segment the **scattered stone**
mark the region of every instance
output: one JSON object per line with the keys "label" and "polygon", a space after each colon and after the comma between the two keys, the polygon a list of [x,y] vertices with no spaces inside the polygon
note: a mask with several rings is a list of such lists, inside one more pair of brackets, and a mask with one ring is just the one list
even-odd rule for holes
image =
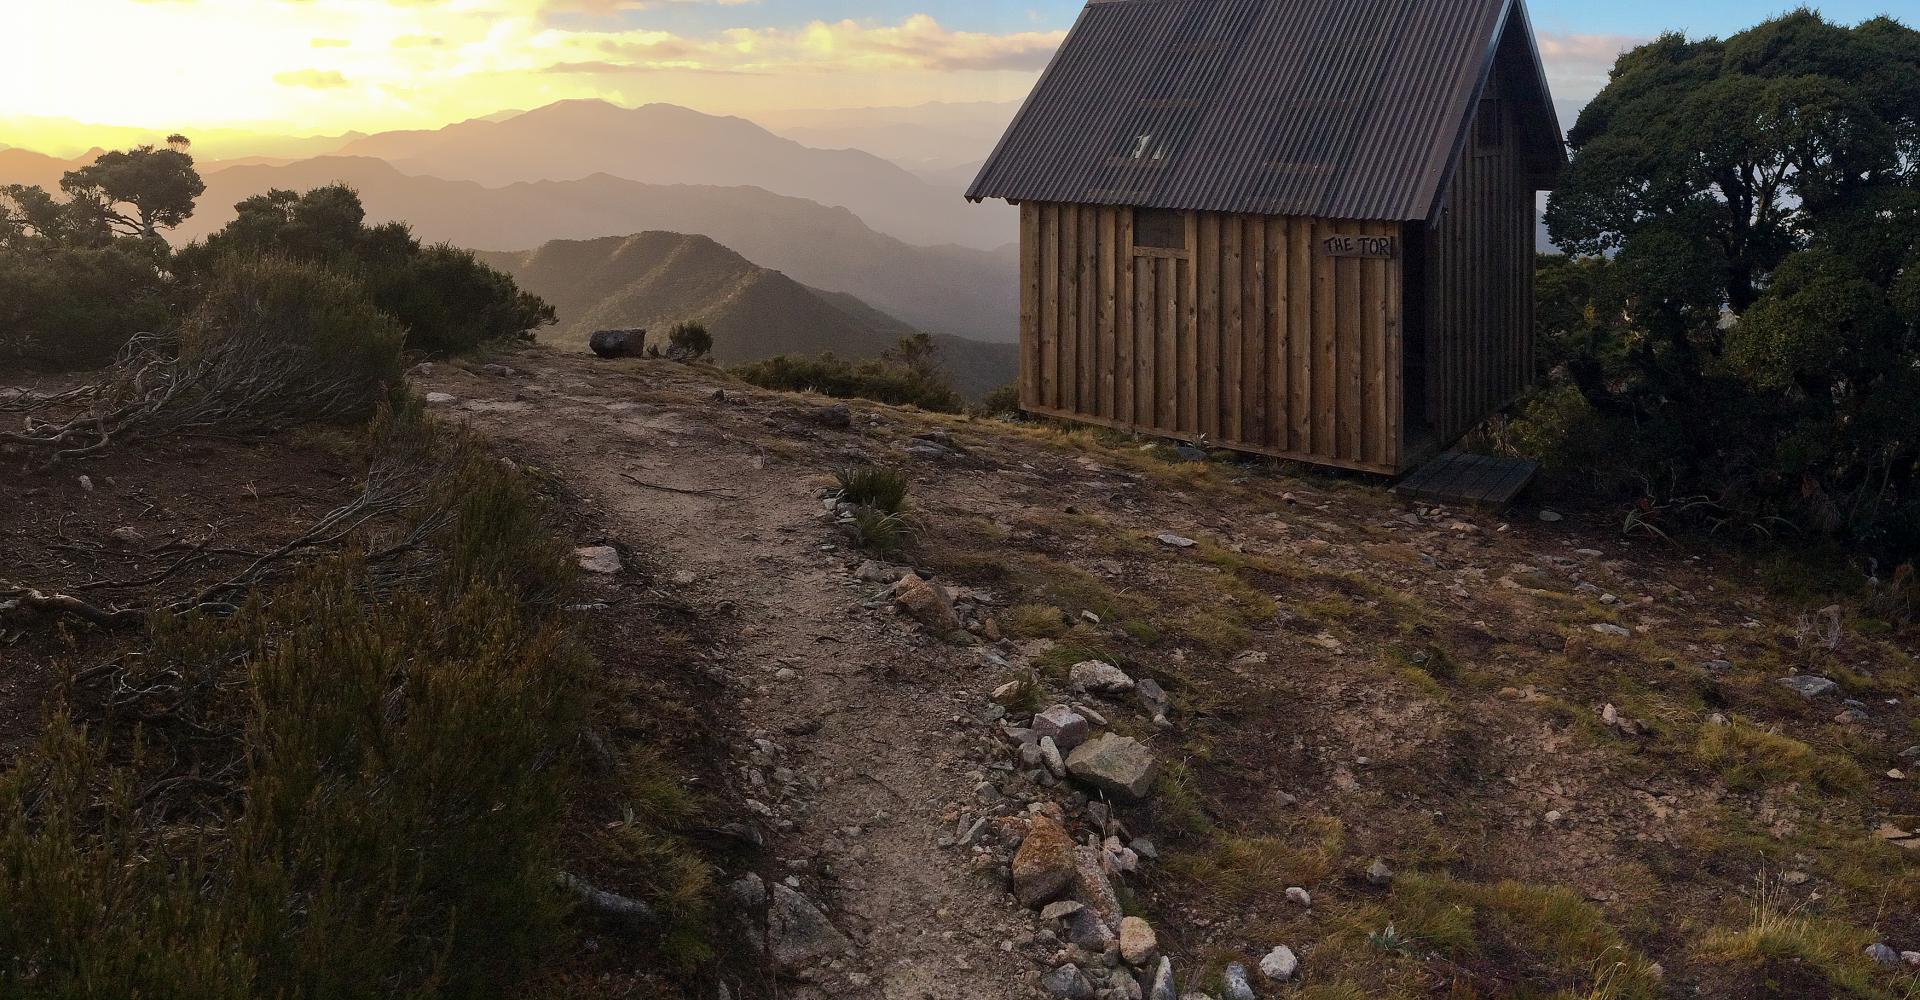
{"label": "scattered stone", "polygon": [[1305,888],[1296,886],[1287,888],[1285,894],[1289,901],[1303,907],[1311,907],[1312,903],[1311,895]]}
{"label": "scattered stone", "polygon": [[1286,982],[1292,979],[1298,971],[1299,962],[1295,954],[1288,946],[1282,945],[1276,947],[1259,962],[1260,972],[1268,979],[1275,982]]}
{"label": "scattered stone", "polygon": [[1147,920],[1134,916],[1128,916],[1121,921],[1119,932],[1119,946],[1122,959],[1130,965],[1142,966],[1151,960],[1157,950],[1157,937]]}
{"label": "scattered stone", "polygon": [[136,529],[130,526],[115,528],[110,534],[111,539],[121,546],[130,548],[140,545],[144,540],[144,536]]}
{"label": "scattered stone", "polygon": [[1593,631],[1605,635],[1623,638],[1632,637],[1633,631],[1613,623],[1597,623],[1590,626]]}
{"label": "scattered stone", "polygon": [[1222,985],[1225,1000],[1258,1000],[1257,995],[1248,980],[1247,968],[1239,962],[1228,963],[1223,972]]}
{"label": "scattered stone", "polygon": [[1129,846],[1139,857],[1157,861],[1159,857],[1155,843],[1147,837],[1136,837]]}
{"label": "scattered stone", "polygon": [[83,491],[91,493],[95,491],[95,484],[89,475],[81,474],[77,480]]}
{"label": "scattered stone", "polygon": [[1891,769],[1886,773],[1886,777],[1891,780],[1898,781],[1904,781],[1907,776],[1901,769]]}
{"label": "scattered stone", "polygon": [[1143,678],[1136,681],[1134,689],[1137,698],[1142,707],[1148,712],[1156,724],[1166,724],[1171,710],[1171,699],[1160,685],[1151,678]]}
{"label": "scattered stone", "polygon": [[698,578],[697,574],[689,570],[681,570],[673,573],[669,580],[674,586],[683,587],[690,586],[697,582]]}
{"label": "scattered stone", "polygon": [[1382,859],[1376,859],[1367,870],[1366,876],[1370,884],[1381,887],[1390,885],[1394,877],[1393,869]]}
{"label": "scattered stone", "polygon": [[1548,509],[1542,509],[1539,513],[1539,520],[1548,523],[1558,523],[1564,520],[1564,516],[1556,511]]}
{"label": "scattered stone", "polygon": [[1135,681],[1116,665],[1097,660],[1087,660],[1070,667],[1069,682],[1077,689],[1105,695],[1123,695],[1134,690],[1136,686]]}
{"label": "scattered stone", "polygon": [[505,378],[513,377],[518,374],[516,370],[504,364],[492,363],[481,366],[481,373],[492,377]]}
{"label": "scattered stone", "polygon": [[1175,446],[1174,450],[1176,455],[1185,462],[1206,462],[1209,458],[1208,453],[1204,450],[1185,443],[1180,443]]}
{"label": "scattered stone", "polygon": [[905,568],[886,564],[871,560],[861,562],[854,572],[855,578],[864,582],[894,585],[909,573]]}
{"label": "scattered stone", "polygon": [[1867,947],[1864,952],[1866,956],[1882,966],[1894,966],[1900,964],[1901,959],[1899,953],[1884,943],[1876,943]]}
{"label": "scattered stone", "polygon": [[1170,532],[1158,534],[1157,539],[1160,543],[1168,546],[1181,549],[1192,548],[1198,544],[1193,540]]}
{"label": "scattered stone", "polygon": [[430,405],[448,405],[458,402],[457,397],[447,393],[441,392],[430,392],[425,396],[425,401]]}
{"label": "scattered stone", "polygon": [[1017,700],[1024,686],[1023,682],[1017,680],[1004,683],[995,689],[991,696],[992,701],[1003,706]]}
{"label": "scattered stone", "polygon": [[1792,870],[1783,873],[1780,880],[1786,885],[1795,887],[1807,883],[1811,877],[1807,872]]}
{"label": "scattered stone", "polygon": [[894,599],[899,607],[930,630],[943,635],[958,630],[961,626],[952,602],[943,589],[922,579],[916,574],[908,572],[895,584]]}
{"label": "scattered stone", "polygon": [[1051,737],[1062,752],[1070,753],[1086,741],[1090,731],[1088,720],[1068,706],[1055,705],[1036,715],[1033,720],[1031,728],[1036,741],[1043,737]]}
{"label": "scattered stone", "polygon": [[1177,1000],[1175,989],[1173,967],[1170,959],[1162,956],[1147,994],[1147,1000]]}
{"label": "scattered stone", "polygon": [[1911,967],[1920,967],[1920,951],[1904,951],[1900,953],[1900,957],[1903,963]]}
{"label": "scattered stone", "polygon": [[1084,974],[1072,962],[1046,973],[1042,980],[1042,987],[1048,995],[1066,1000],[1090,1000],[1094,994],[1093,988]]}
{"label": "scattered stone", "polygon": [[612,575],[620,573],[624,566],[617,548],[610,546],[592,546],[576,548],[576,554],[580,567],[587,572],[602,575]]}
{"label": "scattered stone", "polygon": [[834,404],[810,409],[801,415],[803,419],[830,429],[843,430],[850,428],[852,423],[852,415],[850,409],[844,404]]}
{"label": "scattered stone", "polygon": [[1124,916],[1119,896],[1101,863],[1100,852],[1091,848],[1081,847],[1074,852],[1074,896],[1092,909],[1110,926],[1117,926]]}
{"label": "scattered stone", "polygon": [[1068,941],[1091,953],[1101,954],[1116,940],[1114,932],[1094,909],[1083,908],[1069,917],[1068,930]]}
{"label": "scattered stone", "polygon": [[1038,747],[1040,751],[1042,764],[1050,774],[1057,778],[1064,778],[1068,776],[1069,772],[1054,737],[1044,736],[1039,739]]}
{"label": "scattered stone", "polygon": [[1054,921],[1072,916],[1085,908],[1085,904],[1075,900],[1060,900],[1048,904],[1041,909],[1040,915],[1043,920]]}
{"label": "scattered stone", "polygon": [[[757,875],[749,874],[733,885],[733,894],[737,902],[752,912],[766,907],[767,935],[774,961],[783,969],[795,969],[851,950],[852,944],[810,900],[789,886],[779,883],[773,884],[770,904],[766,885]],[[759,935],[754,935],[754,946],[759,947]]]}
{"label": "scattered stone", "polygon": [[1011,870],[1015,896],[1025,907],[1034,908],[1058,899],[1073,885],[1076,872],[1076,853],[1074,841],[1059,822],[1047,816],[1033,816],[1027,833],[1012,861]]}
{"label": "scattered stone", "polygon": [[644,356],[646,330],[637,328],[593,331],[589,339],[589,347],[596,356],[607,359]]}
{"label": "scattered stone", "polygon": [[1145,745],[1134,739],[1108,733],[1073,749],[1066,762],[1067,771],[1074,777],[1118,797],[1134,800],[1142,799],[1150,792],[1157,773],[1155,760]]}
{"label": "scattered stone", "polygon": [[1828,678],[1814,675],[1794,675],[1780,678],[1777,683],[1809,699],[1817,698],[1837,691],[1838,683]]}

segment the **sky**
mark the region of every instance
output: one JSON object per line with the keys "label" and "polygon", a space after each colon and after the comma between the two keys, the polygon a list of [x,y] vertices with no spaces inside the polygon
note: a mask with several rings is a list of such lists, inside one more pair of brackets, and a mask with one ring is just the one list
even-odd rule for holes
{"label": "sky", "polygon": [[[927,101],[1007,101],[1022,98],[1082,5],[1076,0],[257,0],[0,0],[9,10],[9,57],[0,61],[0,143],[72,155],[75,137],[50,119],[184,131],[222,127],[296,136],[432,127],[505,109],[525,109],[566,98],[597,97],[632,105],[664,100],[710,112],[750,115],[782,109],[913,105]],[[1534,0],[1531,9],[1552,84],[1563,109],[1576,108],[1600,88],[1617,52],[1668,29],[1698,35],[1731,33],[1791,4],[1725,0]],[[1920,23],[1920,0],[1836,0],[1815,4],[1833,19],[1850,23],[1884,12]],[[114,43],[102,52],[103,26]]]}

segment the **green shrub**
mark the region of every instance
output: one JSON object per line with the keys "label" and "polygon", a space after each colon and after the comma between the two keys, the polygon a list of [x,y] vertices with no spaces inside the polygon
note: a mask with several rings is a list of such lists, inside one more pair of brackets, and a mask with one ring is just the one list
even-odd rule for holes
{"label": "green shrub", "polygon": [[904,512],[911,482],[906,473],[896,468],[867,464],[840,468],[835,471],[835,479],[840,491],[840,499],[859,506],[877,509],[884,513],[897,514]]}
{"label": "green shrub", "polygon": [[0,365],[13,363],[53,369],[97,368],[109,363],[135,332],[168,330],[172,323],[168,299],[169,288],[150,244],[127,240],[96,247],[65,247],[41,242],[0,249]]}
{"label": "green shrub", "polygon": [[713,339],[705,325],[696,321],[677,324],[670,330],[668,338],[668,356],[677,360],[694,361],[705,359],[711,356],[713,349]]}
{"label": "green shrub", "polygon": [[977,415],[991,417],[1017,415],[1022,412],[1019,387],[1017,383],[1009,383],[990,392],[972,409]]}
{"label": "green shrub", "polygon": [[733,367],[731,373],[745,381],[764,388],[788,391],[811,391],[838,398],[863,398],[894,405],[911,405],[935,412],[958,413],[963,411],[963,400],[932,359],[938,351],[924,334],[906,338],[880,358],[855,362],[837,357],[830,352],[813,358],[783,355]]}
{"label": "green shrub", "polygon": [[402,223],[366,226],[365,211],[355,190],[336,183],[300,193],[276,189],[238,203],[236,220],[201,243],[184,248],[176,257],[177,269],[194,288],[220,269],[222,259],[278,254],[359,278],[374,303],[395,318],[407,332],[407,348],[436,355],[465,353],[491,343],[521,338],[556,319],[552,307],[520,289],[510,277],[478,261],[470,251],[444,244],[423,247]]}
{"label": "green shrub", "polygon": [[288,420],[364,419],[402,375],[401,349],[405,334],[395,321],[372,304],[363,288],[353,279],[321,267],[278,256],[223,261],[212,275],[201,301],[180,327],[178,369],[209,399],[187,401],[215,409],[225,430],[244,430]]}
{"label": "green shrub", "polygon": [[568,748],[580,726],[591,659],[554,607],[570,575],[562,548],[543,530],[535,498],[523,479],[456,440],[436,440],[413,409],[382,417],[379,434],[434,483],[427,496],[458,498],[416,510],[401,535],[427,539],[431,554],[403,573],[349,556],[333,558],[276,587],[261,589],[231,618],[197,613],[157,623],[149,648],[131,662],[127,683],[148,693],[149,722],[85,727],[58,711],[40,743],[0,779],[0,994],[12,997],[489,997],[509,994],[556,945],[565,909],[555,878]]}

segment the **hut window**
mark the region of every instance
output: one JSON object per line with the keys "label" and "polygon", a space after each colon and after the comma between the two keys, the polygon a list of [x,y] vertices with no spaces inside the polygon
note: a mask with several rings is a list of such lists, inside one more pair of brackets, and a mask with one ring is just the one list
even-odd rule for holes
{"label": "hut window", "polygon": [[1134,212],[1134,247],[1185,251],[1187,248],[1185,214],[1173,210],[1137,208]]}
{"label": "hut window", "polygon": [[1476,120],[1477,146],[1481,149],[1491,150],[1501,148],[1505,142],[1505,125],[1502,105],[1498,99],[1485,99],[1480,102]]}

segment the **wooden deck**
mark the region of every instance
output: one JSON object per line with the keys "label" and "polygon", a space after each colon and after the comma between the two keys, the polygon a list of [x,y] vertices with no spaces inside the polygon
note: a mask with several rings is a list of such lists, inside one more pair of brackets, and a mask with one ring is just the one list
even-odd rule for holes
{"label": "wooden deck", "polygon": [[1537,463],[1526,460],[1447,451],[1406,476],[1393,488],[1396,493],[1407,497],[1434,502],[1499,509],[1509,505],[1535,477],[1539,468]]}

